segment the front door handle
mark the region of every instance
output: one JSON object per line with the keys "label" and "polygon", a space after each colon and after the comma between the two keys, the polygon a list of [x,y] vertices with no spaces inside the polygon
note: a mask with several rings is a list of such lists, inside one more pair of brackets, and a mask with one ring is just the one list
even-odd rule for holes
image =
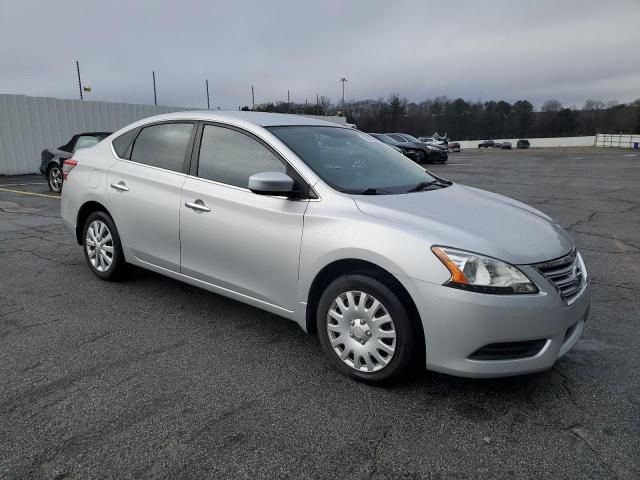
{"label": "front door handle", "polygon": [[211,210],[210,208],[205,205],[203,201],[198,199],[199,200],[197,200],[193,202],[185,202],[185,206],[195,211],[204,212],[210,212]]}
{"label": "front door handle", "polygon": [[125,183],[121,181],[121,182],[111,184],[111,188],[115,189],[119,191],[129,191],[129,189],[125,184]]}

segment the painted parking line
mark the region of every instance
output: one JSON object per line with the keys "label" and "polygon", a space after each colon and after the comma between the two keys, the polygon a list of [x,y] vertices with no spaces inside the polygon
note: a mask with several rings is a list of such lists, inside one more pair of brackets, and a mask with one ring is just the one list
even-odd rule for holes
{"label": "painted parking line", "polygon": [[45,182],[40,182],[34,183],[36,182],[32,183],[0,183],[0,187],[15,186],[21,186],[40,185],[47,185],[47,183]]}
{"label": "painted parking line", "polygon": [[449,166],[464,166],[473,165],[470,163],[448,163],[448,162],[444,165]]}
{"label": "painted parking line", "polygon": [[0,188],[0,191],[8,192],[12,193],[28,195],[43,197],[56,199],[60,200],[60,196],[56,196],[52,195],[38,193],[12,189]]}

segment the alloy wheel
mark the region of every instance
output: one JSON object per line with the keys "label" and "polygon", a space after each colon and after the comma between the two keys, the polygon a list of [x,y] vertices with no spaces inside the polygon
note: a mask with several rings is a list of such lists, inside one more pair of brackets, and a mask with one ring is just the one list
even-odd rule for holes
{"label": "alloy wheel", "polygon": [[347,291],[335,298],[328,311],[326,319],[326,326],[330,344],[336,354],[344,363],[356,370],[363,372],[376,372],[386,367],[394,356],[396,348],[396,331],[392,318],[385,306],[373,296],[365,292],[359,291]]}
{"label": "alloy wheel", "polygon": [[114,249],[113,239],[108,225],[100,220],[94,220],[88,227],[85,241],[88,258],[93,268],[100,272],[105,272],[109,270],[113,261]]}
{"label": "alloy wheel", "polygon": [[49,170],[49,184],[53,192],[57,192],[61,191],[63,179],[62,178],[62,174],[59,168],[54,167]]}

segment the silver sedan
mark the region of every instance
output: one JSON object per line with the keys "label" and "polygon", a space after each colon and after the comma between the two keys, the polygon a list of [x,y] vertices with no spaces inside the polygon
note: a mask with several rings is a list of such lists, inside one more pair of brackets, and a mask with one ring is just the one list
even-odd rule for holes
{"label": "silver sedan", "polygon": [[147,118],[118,131],[94,147],[79,151],[63,165],[62,217],[82,248],[90,269],[103,280],[122,279],[132,264],[249,304],[297,322],[306,332],[316,332],[328,357],[340,371],[361,381],[380,382],[396,381],[418,364],[440,372],[472,377],[506,376],[548,369],[578,341],[588,316],[590,304],[587,271],[580,255],[567,232],[545,214],[515,200],[448,181],[429,172],[386,145],[361,132],[320,120],[289,115],[244,112],[183,112]]}

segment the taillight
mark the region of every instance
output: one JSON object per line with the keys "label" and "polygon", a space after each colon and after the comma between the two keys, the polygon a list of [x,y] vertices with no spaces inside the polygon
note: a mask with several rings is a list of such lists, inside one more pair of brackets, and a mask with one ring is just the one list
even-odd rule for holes
{"label": "taillight", "polygon": [[78,162],[76,160],[72,159],[65,159],[63,163],[63,178],[65,181],[68,179],[68,175],[71,170],[76,166]]}

